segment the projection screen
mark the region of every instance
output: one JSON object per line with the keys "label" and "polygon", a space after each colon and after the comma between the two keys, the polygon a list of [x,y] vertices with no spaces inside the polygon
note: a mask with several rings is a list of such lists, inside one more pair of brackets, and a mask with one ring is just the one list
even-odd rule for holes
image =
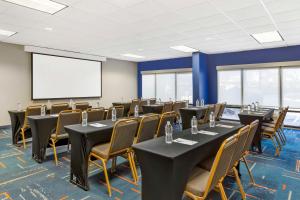
{"label": "projection screen", "polygon": [[99,61],[86,60],[73,58],[63,57],[48,55],[33,53],[32,56],[32,100],[45,99],[52,99],[75,98],[98,97],[102,97],[102,75],[101,62]]}

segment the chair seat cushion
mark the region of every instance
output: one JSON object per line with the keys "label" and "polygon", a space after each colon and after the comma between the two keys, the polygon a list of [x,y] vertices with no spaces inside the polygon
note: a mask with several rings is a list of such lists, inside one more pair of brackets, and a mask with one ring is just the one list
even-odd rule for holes
{"label": "chair seat cushion", "polygon": [[208,171],[210,171],[214,161],[215,157],[213,156],[205,160],[200,162],[201,163],[197,164],[197,166]]}
{"label": "chair seat cushion", "polygon": [[268,122],[266,123],[262,123],[262,126],[267,127],[275,127],[275,123]]}
{"label": "chair seat cushion", "polygon": [[102,158],[107,158],[109,157],[109,153],[110,143],[107,143],[103,144],[97,145],[92,148],[91,152],[97,155]]}
{"label": "chair seat cushion", "polygon": [[198,196],[203,196],[206,188],[210,173],[210,172],[204,169],[197,167],[192,171],[192,172],[187,184],[186,189],[186,191]]}
{"label": "chair seat cushion", "polygon": [[53,134],[51,134],[51,138],[55,139],[56,138],[58,140],[69,138],[69,137],[68,133],[60,134],[57,135],[57,137],[55,133]]}

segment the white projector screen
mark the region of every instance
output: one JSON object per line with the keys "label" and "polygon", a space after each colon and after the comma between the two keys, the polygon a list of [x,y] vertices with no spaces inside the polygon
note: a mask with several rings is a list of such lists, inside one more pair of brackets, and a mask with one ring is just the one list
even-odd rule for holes
{"label": "white projector screen", "polygon": [[101,90],[102,80],[101,61],[95,61],[72,58],[63,57],[48,55],[33,53],[32,56],[32,99],[51,99],[74,98],[101,97],[102,92]]}

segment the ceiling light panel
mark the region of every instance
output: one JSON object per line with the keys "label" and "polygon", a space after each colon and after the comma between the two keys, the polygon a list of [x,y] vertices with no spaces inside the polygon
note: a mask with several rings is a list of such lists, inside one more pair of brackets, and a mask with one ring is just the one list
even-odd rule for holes
{"label": "ceiling light panel", "polygon": [[182,45],[178,45],[180,46],[172,46],[169,48],[176,50],[188,53],[191,53],[199,51],[199,50],[186,46]]}
{"label": "ceiling light panel", "polygon": [[133,54],[128,53],[124,54],[121,54],[121,56],[129,57],[134,58],[144,58],[144,56]]}
{"label": "ceiling light panel", "polygon": [[252,37],[260,43],[265,43],[276,42],[283,41],[283,39],[279,33],[278,31],[269,31],[271,32],[267,32],[251,34]]}
{"label": "ceiling light panel", "polygon": [[17,33],[15,32],[6,30],[0,29],[0,35],[4,36],[9,37]]}

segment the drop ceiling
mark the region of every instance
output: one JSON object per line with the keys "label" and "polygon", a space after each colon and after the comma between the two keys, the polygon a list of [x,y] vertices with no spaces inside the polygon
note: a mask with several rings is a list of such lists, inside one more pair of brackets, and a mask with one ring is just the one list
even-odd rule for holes
{"label": "drop ceiling", "polygon": [[[0,41],[10,43],[25,45],[31,45],[98,55],[118,59],[134,61],[143,61],[188,56],[192,54],[177,51],[169,47],[183,45],[197,49],[207,54],[288,46],[300,44],[300,0],[151,0],[54,0],[58,2],[69,6],[53,15],[13,4],[0,0],[0,29],[18,32],[10,37],[0,36]],[[252,34],[278,30],[285,41],[260,44],[250,35]],[[123,54],[134,54],[144,56],[141,58],[132,58],[124,57]]]}

